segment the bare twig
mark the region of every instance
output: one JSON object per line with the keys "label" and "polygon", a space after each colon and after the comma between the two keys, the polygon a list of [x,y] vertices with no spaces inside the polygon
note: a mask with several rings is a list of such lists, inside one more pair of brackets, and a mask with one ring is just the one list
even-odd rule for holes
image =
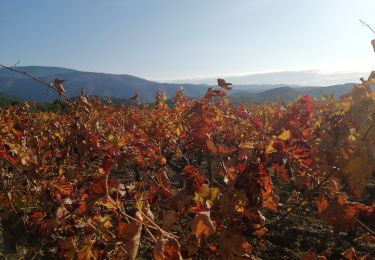
{"label": "bare twig", "polygon": [[372,27],[362,20],[360,18],[359,22],[360,21],[362,25],[367,26],[375,35],[375,30],[373,29],[372,28]]}
{"label": "bare twig", "polygon": [[374,231],[371,229],[360,220],[357,218],[356,221],[362,228],[373,236],[375,237],[375,231]]}
{"label": "bare twig", "polygon": [[59,92],[53,84],[49,83],[46,82],[26,72],[15,69],[4,65],[0,64],[0,67],[2,67],[6,69],[10,70],[14,72],[22,74],[42,84],[48,86],[46,87],[51,88],[53,89],[62,96],[72,105],[73,105],[73,101],[63,93]]}

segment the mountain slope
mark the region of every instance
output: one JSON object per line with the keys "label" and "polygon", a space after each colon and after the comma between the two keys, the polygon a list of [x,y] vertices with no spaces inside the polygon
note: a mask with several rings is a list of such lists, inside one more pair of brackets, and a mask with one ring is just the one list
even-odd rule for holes
{"label": "mountain slope", "polygon": [[[155,92],[159,89],[166,92],[169,97],[174,96],[175,92],[180,88],[181,84],[163,83],[154,82],[128,75],[120,75],[89,72],[84,72],[73,70],[60,68],[40,67],[35,66],[31,67],[18,67],[17,69],[27,72],[42,79],[47,82],[52,82],[55,78],[64,79],[64,86],[68,97],[79,96],[81,88],[84,88],[88,95],[109,96],[119,98],[129,98],[137,91],[145,102],[150,102],[154,100]],[[32,80],[22,75],[4,69],[0,69],[0,92],[11,94],[23,99],[30,100],[35,99],[42,102],[49,102],[59,97],[55,93],[39,83]],[[207,89],[207,85],[202,85],[184,84],[185,92],[186,96],[200,96],[204,94]]]}
{"label": "mountain slope", "polygon": [[[326,87],[300,87],[296,88],[288,87],[280,87],[256,93],[252,92],[240,92],[231,94],[229,97],[234,103],[267,103],[281,101],[288,101],[292,100],[301,95],[308,95],[314,97],[319,98],[323,95],[334,95],[335,98],[338,98],[344,94],[351,91],[355,84],[353,83],[346,83],[348,84],[330,86]],[[375,91],[375,85],[371,86],[373,91]]]}
{"label": "mountain slope", "polygon": [[293,88],[289,87],[280,87],[276,88],[257,93],[247,92],[241,92],[230,95],[230,99],[235,103],[265,103],[281,101],[288,101],[293,99],[300,95],[300,92]]}

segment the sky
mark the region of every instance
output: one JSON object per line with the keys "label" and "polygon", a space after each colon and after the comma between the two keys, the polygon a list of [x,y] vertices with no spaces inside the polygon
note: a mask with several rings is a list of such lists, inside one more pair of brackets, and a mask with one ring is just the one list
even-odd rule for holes
{"label": "sky", "polygon": [[36,65],[66,67],[80,70],[134,75],[152,80],[167,80],[234,75],[242,75],[250,73],[298,70],[317,70],[325,73],[371,71],[375,66],[375,56],[370,42],[375,36],[371,31],[360,23],[360,18],[375,28],[375,0],[195,0],[63,0],[0,0],[0,64],[12,65],[20,61],[20,66]]}

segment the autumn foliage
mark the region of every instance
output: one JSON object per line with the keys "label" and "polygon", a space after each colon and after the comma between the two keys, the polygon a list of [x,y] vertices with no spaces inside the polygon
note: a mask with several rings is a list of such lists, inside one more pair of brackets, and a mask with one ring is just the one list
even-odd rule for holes
{"label": "autumn foliage", "polygon": [[[368,80],[354,87],[352,92],[337,100],[327,95],[319,100],[304,95],[290,103],[232,105],[225,96],[232,85],[219,78],[219,89],[210,88],[202,98],[192,100],[185,97],[182,89],[175,94],[173,107],[166,104],[166,96],[159,91],[156,96],[156,104],[131,106],[103,104],[97,99],[83,96],[72,104],[69,112],[64,114],[31,112],[28,105],[13,107],[0,111],[0,172],[1,176],[0,211],[5,236],[7,232],[16,233],[7,242],[11,248],[20,243],[27,247],[27,256],[31,258],[40,255],[51,258],[74,259],[135,259],[140,249],[147,244],[151,249],[153,259],[182,259],[199,257],[203,259],[257,259],[256,244],[250,242],[256,240],[260,243],[267,237],[266,211],[278,211],[281,203],[275,181],[292,184],[295,189],[304,191],[304,201],[313,205],[335,234],[353,229],[359,219],[370,231],[375,229],[375,205],[358,203],[375,168],[375,94],[370,90]],[[306,253],[305,259],[325,259],[313,250]],[[62,80],[54,82],[63,95]],[[353,248],[342,254],[351,255],[356,255]],[[374,236],[369,234],[366,240],[374,242]],[[280,216],[287,217],[288,212],[280,212]],[[140,100],[136,94],[133,99]]]}

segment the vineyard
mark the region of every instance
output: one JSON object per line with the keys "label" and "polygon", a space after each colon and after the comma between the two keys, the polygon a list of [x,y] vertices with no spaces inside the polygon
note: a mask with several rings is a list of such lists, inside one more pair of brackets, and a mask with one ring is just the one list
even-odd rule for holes
{"label": "vineyard", "polygon": [[[59,113],[31,111],[34,104],[24,104],[0,110],[0,170],[1,176],[0,211],[2,240],[1,249],[3,258],[50,259],[309,259],[375,259],[375,93],[368,88],[375,80],[372,75],[339,99],[324,95],[319,101],[306,95],[287,103],[232,105],[225,96],[232,86],[223,80],[218,80],[218,88],[209,88],[205,95],[198,99],[185,98],[182,88],[173,99],[174,106],[166,105],[167,97],[160,92],[156,93],[156,103],[151,105],[141,103],[133,106],[115,105],[84,94],[76,100],[65,99],[69,106],[68,112]],[[60,80],[56,80],[51,86],[64,98],[64,89]],[[318,233],[313,232],[312,227],[320,228]],[[288,244],[296,242],[286,250]]]}

